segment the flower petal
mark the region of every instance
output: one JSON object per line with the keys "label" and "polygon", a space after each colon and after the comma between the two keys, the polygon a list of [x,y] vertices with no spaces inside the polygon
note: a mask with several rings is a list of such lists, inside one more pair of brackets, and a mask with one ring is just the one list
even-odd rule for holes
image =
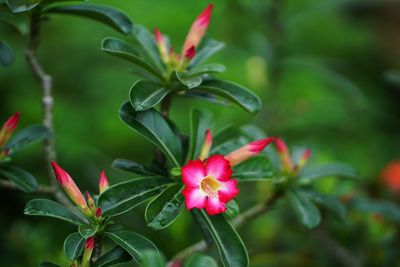
{"label": "flower petal", "polygon": [[201,181],[206,175],[203,162],[200,160],[192,160],[188,162],[188,164],[182,167],[182,180],[184,184],[188,187],[197,187],[199,186]]}
{"label": "flower petal", "polygon": [[209,157],[205,165],[205,169],[207,176],[211,176],[215,178],[220,181],[224,181],[229,179],[232,175],[232,169],[228,160],[227,160],[221,155],[211,155],[213,156]]}
{"label": "flower petal", "polygon": [[192,209],[193,208],[198,208],[200,209],[205,207],[206,203],[206,194],[199,189],[201,188],[188,188],[186,187],[182,192],[185,198],[185,204],[188,210]]}
{"label": "flower petal", "polygon": [[233,179],[231,179],[227,181],[221,181],[220,184],[220,188],[218,191],[218,195],[220,200],[226,203],[227,202],[233,199],[239,192],[239,190],[237,186],[237,180]]}
{"label": "flower petal", "polygon": [[226,211],[225,203],[223,202],[218,198],[212,198],[208,197],[207,200],[205,208],[207,213],[210,215],[215,215]]}

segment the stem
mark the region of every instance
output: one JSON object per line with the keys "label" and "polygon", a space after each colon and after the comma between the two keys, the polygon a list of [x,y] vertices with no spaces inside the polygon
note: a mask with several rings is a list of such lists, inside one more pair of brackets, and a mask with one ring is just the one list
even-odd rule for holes
{"label": "stem", "polygon": [[52,94],[53,84],[53,77],[46,73],[46,72],[37,58],[37,51],[40,41],[40,28],[41,26],[40,10],[39,6],[31,15],[30,20],[30,29],[28,41],[25,53],[26,58],[32,71],[36,78],[40,81],[43,93],[42,94],[43,124],[47,128],[51,135],[44,140],[44,152],[45,162],[48,172],[48,177],[51,187],[54,188],[54,195],[57,200],[65,206],[73,209],[73,206],[70,201],[66,198],[64,194],[59,191],[56,181],[53,176],[53,172],[50,166],[50,162],[56,160],[55,144],[54,139],[53,115],[52,111],[54,102]]}
{"label": "stem", "polygon": [[169,117],[169,112],[172,100],[171,95],[167,95],[163,100],[161,103],[161,115],[166,119],[170,118]]}
{"label": "stem", "polygon": [[[241,227],[247,222],[252,220],[258,217],[271,209],[271,208],[276,201],[284,192],[279,190],[268,199],[262,203],[252,207],[245,211],[241,214],[231,221],[231,223],[236,229]],[[174,256],[170,262],[171,263],[176,260],[182,260],[188,257],[196,252],[201,252],[206,250],[207,246],[206,241],[202,240],[186,248],[179,252]]]}

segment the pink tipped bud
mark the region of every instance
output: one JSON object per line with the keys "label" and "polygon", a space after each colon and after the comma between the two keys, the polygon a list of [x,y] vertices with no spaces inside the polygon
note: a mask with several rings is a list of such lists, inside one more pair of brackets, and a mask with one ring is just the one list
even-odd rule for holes
{"label": "pink tipped bud", "polygon": [[167,44],[161,32],[156,28],[154,30],[154,34],[157,45],[158,48],[162,59],[164,63],[168,63],[169,61],[169,56]]}
{"label": "pink tipped bud", "polygon": [[102,209],[101,208],[97,208],[95,212],[95,216],[98,218],[100,218],[102,215]]}
{"label": "pink tipped bud", "polygon": [[190,60],[195,56],[196,52],[195,46],[191,46],[190,48],[185,51],[184,57],[189,60]]}
{"label": "pink tipped bud", "polygon": [[212,142],[213,140],[212,135],[210,129],[208,129],[206,130],[205,139],[203,145],[200,152],[199,159],[202,160],[206,159],[208,156],[212,146]]}
{"label": "pink tipped bud", "polygon": [[66,193],[70,199],[87,217],[91,217],[92,213],[86,202],[86,201],[83,195],[75,183],[70,175],[64,170],[55,162],[53,161],[51,164],[53,168],[57,181]]}
{"label": "pink tipped bud", "polygon": [[309,159],[311,155],[311,151],[310,149],[306,149],[300,157],[295,167],[295,171],[298,172],[305,166]]}
{"label": "pink tipped bud", "polygon": [[206,31],[210,22],[211,15],[213,7],[213,5],[209,4],[196,19],[192,25],[186,38],[183,48],[183,52],[187,51],[191,46],[195,46],[196,47],[198,46]]}
{"label": "pink tipped bud", "polygon": [[262,139],[249,143],[246,145],[232,152],[225,157],[230,163],[232,167],[239,164],[253,156],[257,155],[258,154],[266,147],[272,142],[274,141],[274,137],[269,137],[271,138],[266,138]]}
{"label": "pink tipped bud", "polygon": [[8,141],[18,124],[19,120],[20,113],[18,112],[17,112],[7,120],[3,125],[0,131],[0,147],[1,147]]}
{"label": "pink tipped bud", "polygon": [[100,195],[102,193],[109,188],[109,185],[108,180],[104,171],[105,170],[101,171],[99,183],[99,191]]}
{"label": "pink tipped bud", "polygon": [[94,211],[96,210],[96,206],[94,200],[88,191],[85,192],[88,205],[91,210]]}
{"label": "pink tipped bud", "polygon": [[287,146],[283,140],[277,137],[275,139],[274,137],[274,142],[281,161],[281,163],[283,170],[288,171],[292,171],[293,167],[292,161],[290,156],[289,151]]}
{"label": "pink tipped bud", "polygon": [[94,238],[95,237],[90,237],[86,240],[85,247],[86,249],[93,250],[95,241]]}

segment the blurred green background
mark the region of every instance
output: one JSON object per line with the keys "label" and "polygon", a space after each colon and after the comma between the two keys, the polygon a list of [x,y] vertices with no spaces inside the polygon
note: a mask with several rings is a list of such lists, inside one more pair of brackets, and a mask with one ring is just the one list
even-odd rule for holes
{"label": "blurred green background", "polygon": [[[400,157],[400,1],[304,0],[220,0],[216,3],[208,35],[226,43],[226,48],[209,62],[223,63],[228,68],[222,77],[247,86],[263,98],[263,110],[254,117],[235,106],[222,106],[198,100],[179,99],[173,102],[172,117],[183,132],[188,132],[189,124],[188,112],[192,106],[209,108],[216,115],[218,128],[228,123],[242,124],[255,123],[269,134],[282,136],[290,146],[306,146],[313,150],[312,162],[343,161],[355,167],[360,173],[360,181],[356,183],[327,179],[319,185],[322,191],[338,195],[355,192],[398,201],[397,197],[381,186],[378,175],[386,163]],[[46,69],[54,78],[56,144],[59,164],[72,175],[80,187],[96,192],[100,170],[105,169],[111,184],[131,178],[129,174],[118,172],[110,167],[112,160],[118,157],[146,163],[151,159],[154,148],[122,123],[118,117],[118,110],[122,102],[128,98],[129,88],[136,79],[130,72],[128,63],[105,54],[99,50],[102,38],[110,36],[131,40],[101,24],[77,17],[54,15],[44,24],[39,55]],[[240,232],[249,249],[252,266],[337,266],[341,261],[326,237],[315,231],[308,231],[297,223],[296,219],[285,203],[280,203],[279,208],[245,226]],[[25,217],[22,210],[26,202],[36,196],[0,188],[0,266],[36,266],[43,260],[65,262],[62,250],[63,239],[75,229],[71,226],[48,218]],[[400,266],[397,255],[400,241],[399,226],[392,222],[366,214],[353,212],[345,223],[328,216],[324,218],[324,224],[333,239],[361,262],[361,266]],[[0,122],[16,111],[21,111],[20,127],[41,121],[41,89],[26,64],[23,52],[27,38],[5,25],[0,25],[0,38],[8,41],[15,50],[15,62],[10,68],[0,68]],[[157,27],[171,38],[173,45],[179,49],[193,20],[210,1],[152,0],[93,1],[104,3],[123,9],[134,21],[151,29]],[[129,228],[150,237],[168,257],[201,238],[187,213],[168,229],[156,232],[148,229],[144,222],[143,205],[119,219]],[[18,154],[15,161],[36,175],[42,183],[46,183],[46,167],[43,162],[41,145],[37,144]],[[267,184],[246,184],[240,189],[255,194],[241,194],[239,201],[242,210],[264,198],[268,191]]]}

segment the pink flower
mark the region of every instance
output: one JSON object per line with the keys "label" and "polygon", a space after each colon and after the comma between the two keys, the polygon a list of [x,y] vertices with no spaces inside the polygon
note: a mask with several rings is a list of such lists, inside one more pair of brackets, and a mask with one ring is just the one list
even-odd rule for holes
{"label": "pink flower", "polygon": [[100,175],[99,186],[99,191],[100,195],[102,193],[109,188],[109,185],[108,180],[104,171],[105,170],[103,170]]}
{"label": "pink flower", "polygon": [[258,154],[267,146],[272,142],[274,141],[274,137],[269,137],[252,142],[232,152],[226,156],[226,158],[230,163],[233,166],[237,165],[253,156],[257,155]]}
{"label": "pink flower", "polygon": [[57,181],[66,193],[70,199],[86,216],[91,217],[93,216],[92,212],[88,206],[84,197],[79,189],[69,174],[65,171],[55,162],[51,162]]}
{"label": "pink flower", "polygon": [[18,112],[17,112],[7,120],[3,125],[0,131],[0,147],[2,147],[9,139],[16,128],[18,124],[19,120],[20,113]]}
{"label": "pink flower", "polygon": [[185,52],[192,46],[196,47],[198,46],[206,31],[210,22],[211,15],[213,7],[213,5],[209,4],[196,19],[192,25],[184,43],[183,50],[181,50]]}
{"label": "pink flower", "polygon": [[231,178],[232,174],[232,170],[228,160],[227,160],[221,155],[213,155],[204,162],[198,159],[189,161],[188,164],[182,167],[182,179],[185,187],[182,193],[185,198],[185,204],[188,209],[196,208],[200,209],[205,208],[206,212],[211,215],[219,214],[226,211],[226,207],[225,204],[234,198],[239,192],[236,180]]}

